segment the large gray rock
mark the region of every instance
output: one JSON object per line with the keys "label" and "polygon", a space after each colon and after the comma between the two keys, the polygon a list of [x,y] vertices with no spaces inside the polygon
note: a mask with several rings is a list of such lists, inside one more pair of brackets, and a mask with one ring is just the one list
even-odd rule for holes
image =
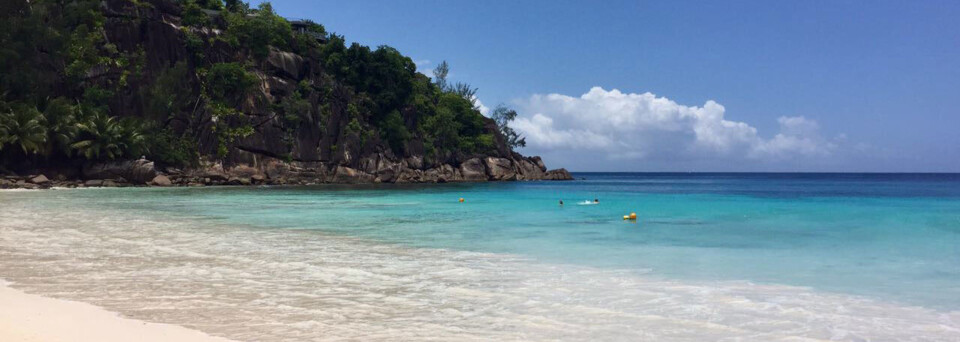
{"label": "large gray rock", "polygon": [[401,163],[395,162],[381,155],[378,160],[375,173],[378,179],[382,182],[396,182],[401,172],[406,170],[402,167]]}
{"label": "large gray rock", "polygon": [[225,171],[228,175],[232,177],[243,178],[251,178],[257,176],[263,177],[263,173],[259,170],[253,167],[245,165],[240,165],[231,168]]}
{"label": "large gray rock", "polygon": [[172,182],[167,176],[163,175],[157,175],[154,179],[150,181],[150,185],[166,187],[167,186],[171,186]]}
{"label": "large gray rock", "polygon": [[406,168],[401,170],[397,177],[395,181],[397,183],[415,183],[430,182],[429,180],[425,180],[424,171],[415,169]]}
{"label": "large gray rock", "polygon": [[549,170],[546,174],[543,179],[546,180],[572,180],[574,179],[570,173],[564,168]]}
{"label": "large gray rock", "polygon": [[545,172],[546,171],[546,167],[544,163],[540,157],[538,156],[532,156],[527,158],[532,161],[540,170]]}
{"label": "large gray rock", "polygon": [[82,171],[83,177],[87,179],[113,179],[122,178],[134,184],[145,184],[153,179],[157,174],[153,162],[145,159],[132,160],[103,163],[90,164],[84,167]]}
{"label": "large gray rock", "polygon": [[518,177],[511,160],[505,158],[487,157],[484,161],[486,168],[487,174],[491,180],[514,180]]}
{"label": "large gray rock", "polygon": [[420,156],[413,156],[405,158],[405,161],[407,165],[407,167],[414,169],[423,169],[423,158]]}
{"label": "large gray rock", "polygon": [[23,180],[16,182],[15,185],[17,188],[28,189],[36,189],[40,188],[40,185],[35,184],[27,182]]}
{"label": "large gray rock", "polygon": [[[544,178],[545,174],[545,168],[541,168],[542,160],[539,165],[533,161],[530,160],[533,158],[524,158],[515,161],[516,169],[519,175],[518,179],[529,180],[539,180]],[[539,161],[539,158],[535,159]]]}
{"label": "large gray rock", "polygon": [[448,164],[444,164],[437,167],[425,171],[423,175],[423,181],[428,182],[446,183],[449,182],[458,182],[463,180],[459,170],[454,168]]}
{"label": "large gray rock", "polygon": [[30,179],[30,183],[41,185],[44,185],[49,183],[50,181],[45,175],[41,174],[37,176]]}
{"label": "large gray rock", "polygon": [[472,158],[462,163],[459,168],[461,176],[464,181],[488,181],[488,176],[486,172],[486,168],[479,158]]}
{"label": "large gray rock", "polygon": [[335,183],[353,184],[360,183],[373,183],[376,177],[366,172],[343,166],[337,166],[336,170],[335,170],[331,181]]}
{"label": "large gray rock", "polygon": [[272,48],[266,60],[267,65],[273,69],[279,74],[285,77],[295,79],[299,79],[303,73],[304,67],[304,61],[302,57],[296,54],[289,52],[284,52]]}

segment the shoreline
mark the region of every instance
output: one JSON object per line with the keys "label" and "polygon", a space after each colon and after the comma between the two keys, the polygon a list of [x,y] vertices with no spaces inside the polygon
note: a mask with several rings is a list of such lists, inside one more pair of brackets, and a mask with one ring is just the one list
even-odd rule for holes
{"label": "shoreline", "polygon": [[[320,235],[308,229],[264,229],[258,225],[205,220],[199,216],[172,215],[147,208],[112,210],[110,205],[71,205],[71,196],[51,193],[28,195],[10,195],[0,207],[0,277],[13,281],[18,289],[42,295],[91,303],[132,318],[189,327],[237,340],[266,341],[342,339],[347,340],[461,340],[550,339],[599,340],[804,340],[904,340],[919,336],[926,340],[955,340],[959,333],[960,312],[773,282],[684,280],[625,269],[611,269],[531,259],[522,255],[407,246],[357,238]],[[50,317],[42,317],[41,323],[12,336],[15,342],[24,334],[64,324]],[[113,203],[126,203],[142,196],[106,197]],[[252,202],[269,206],[285,199]],[[0,292],[0,304],[8,302]]]}
{"label": "shoreline", "polygon": [[514,165],[512,161],[500,158],[487,158],[482,162],[478,157],[463,163],[458,169],[446,164],[442,167],[430,169],[412,169],[406,166],[393,169],[379,170],[375,168],[359,169],[341,166],[330,169],[313,165],[294,168],[287,164],[271,164],[269,168],[255,168],[243,165],[225,168],[220,163],[200,168],[183,170],[169,167],[159,171],[151,161],[143,159],[102,164],[86,167],[81,171],[71,170],[38,169],[19,174],[6,173],[0,168],[0,189],[37,189],[93,187],[194,187],[226,185],[252,186],[269,185],[367,184],[379,184],[383,183],[402,184],[476,183],[522,181],[565,181],[574,179],[566,169],[547,170],[537,158],[538,164],[529,163],[525,169]]}
{"label": "shoreline", "polygon": [[564,168],[548,170],[539,157],[520,158],[518,162],[511,159],[491,157],[477,158],[464,161],[457,167],[446,164],[430,168],[423,165],[422,159],[414,158],[409,162],[405,159],[400,164],[391,164],[384,160],[377,162],[368,159],[356,168],[340,165],[325,165],[321,163],[285,162],[275,160],[256,165],[239,165],[225,166],[221,163],[209,163],[200,167],[181,169],[170,167],[160,169],[151,160],[141,159],[88,164],[80,168],[36,168],[15,173],[0,168],[0,189],[7,188],[39,189],[57,187],[199,186],[222,185],[305,185],[328,184],[433,183],[548,180],[557,181],[574,180],[571,174]]}
{"label": "shoreline", "polygon": [[372,182],[331,182],[323,181],[285,182],[253,182],[245,180],[222,182],[188,183],[174,183],[166,185],[152,184],[134,184],[121,180],[105,179],[107,180],[99,179],[95,180],[75,180],[57,181],[41,184],[32,183],[28,181],[0,182],[0,191],[9,190],[45,190],[115,188],[193,188],[216,187],[250,187],[273,186],[306,186],[329,185],[360,185],[417,184],[423,185],[430,184],[464,184],[521,182],[558,181],[553,179],[519,180],[460,181],[450,182],[416,182],[394,183]]}
{"label": "shoreline", "polygon": [[59,299],[32,294],[10,287],[10,283],[0,280],[0,340],[7,341],[40,342],[75,341],[88,341],[115,342],[138,341],[229,342],[234,340],[209,335],[203,332],[176,325],[146,322],[122,317],[118,314],[88,303]]}

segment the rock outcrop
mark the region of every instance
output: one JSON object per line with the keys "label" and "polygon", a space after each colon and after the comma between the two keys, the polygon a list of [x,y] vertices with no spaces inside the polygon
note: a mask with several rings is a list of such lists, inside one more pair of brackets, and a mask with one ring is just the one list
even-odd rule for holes
{"label": "rock outcrop", "polygon": [[310,184],[333,183],[351,184],[370,183],[433,183],[535,180],[572,180],[570,173],[566,169],[548,170],[538,158],[522,158],[515,159],[491,157],[469,159],[458,165],[444,164],[433,166],[424,165],[417,160],[401,159],[382,154],[367,157],[359,163],[358,168],[314,162],[289,162],[278,160],[260,159],[261,163],[256,166],[243,165],[225,167],[221,164],[208,164],[205,168],[184,172],[182,177],[173,177],[174,183],[182,184],[197,183],[211,185],[224,184],[235,185],[258,184]]}
{"label": "rock outcrop", "polygon": [[150,181],[149,185],[160,186],[171,186],[172,184],[171,180],[166,176],[164,175],[157,175],[155,178]]}
{"label": "rock outcrop", "polygon": [[133,160],[103,163],[94,163],[84,166],[82,170],[82,175],[84,179],[122,179],[135,184],[146,184],[152,180],[157,176],[157,172],[154,166],[154,162],[142,158],[137,160]]}
{"label": "rock outcrop", "polygon": [[39,185],[45,185],[49,183],[50,183],[50,181],[46,176],[41,174],[37,176],[30,179],[30,183],[31,183]]}

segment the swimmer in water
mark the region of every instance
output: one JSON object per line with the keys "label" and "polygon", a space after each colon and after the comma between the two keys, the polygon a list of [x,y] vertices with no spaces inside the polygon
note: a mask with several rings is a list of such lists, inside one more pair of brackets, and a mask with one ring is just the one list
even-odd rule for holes
{"label": "swimmer in water", "polygon": [[594,203],[599,203],[599,202],[598,198],[595,198],[594,201]]}
{"label": "swimmer in water", "polygon": [[562,206],[564,205],[564,203],[562,199],[559,201],[559,205]]}

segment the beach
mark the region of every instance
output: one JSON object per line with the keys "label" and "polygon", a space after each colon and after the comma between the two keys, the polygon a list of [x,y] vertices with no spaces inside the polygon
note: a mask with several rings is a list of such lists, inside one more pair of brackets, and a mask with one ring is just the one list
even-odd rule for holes
{"label": "beach", "polygon": [[201,332],[174,325],[151,323],[123,318],[112,312],[84,303],[54,299],[25,293],[1,284],[0,287],[0,340],[14,342],[44,342],[93,341],[112,342],[141,341],[226,342],[231,340],[209,336]]}
{"label": "beach", "polygon": [[[721,181],[663,179],[643,181],[645,192],[624,191],[625,180],[599,177],[567,186],[542,183],[399,187],[329,187],[162,189],[150,188],[0,192],[0,278],[8,282],[0,298],[38,312],[4,311],[4,334],[46,333],[44,324],[70,330],[70,324],[45,313],[48,302],[97,312],[83,315],[104,322],[124,321],[159,330],[153,334],[180,333],[197,338],[221,337],[239,341],[408,340],[656,340],[663,341],[726,340],[763,341],[816,340],[897,340],[950,341],[960,337],[960,314],[956,309],[950,257],[953,236],[952,197],[939,197],[930,202],[863,194],[858,206],[842,210],[812,183],[796,185],[821,195],[803,202],[754,193],[765,181],[738,179],[726,192],[754,189],[751,195],[704,196],[703,183],[715,189]],[[863,211],[910,207],[916,217],[902,217],[889,232],[870,220],[894,220]],[[861,226],[841,228],[856,222],[870,226],[871,237],[860,246],[847,242],[847,250],[824,255],[838,241],[856,241],[846,234],[861,234]],[[632,202],[641,217],[635,224],[620,219],[621,202]],[[897,180],[897,188],[950,188],[944,184]],[[572,204],[591,193],[599,193],[600,205],[580,207]],[[572,196],[566,209],[549,200],[557,191]],[[833,224],[830,230],[813,229],[826,215]],[[661,188],[682,189],[683,194],[653,192]],[[709,235],[713,226],[720,226],[727,236]],[[712,202],[710,211],[687,209]],[[704,238],[699,247],[684,239]],[[518,203],[544,202],[528,209]],[[730,231],[741,226],[753,227],[747,232]],[[755,217],[731,216],[732,212],[749,213]],[[846,253],[857,255],[847,265]],[[778,278],[764,278],[774,270]],[[771,219],[787,215],[789,221]]]}

